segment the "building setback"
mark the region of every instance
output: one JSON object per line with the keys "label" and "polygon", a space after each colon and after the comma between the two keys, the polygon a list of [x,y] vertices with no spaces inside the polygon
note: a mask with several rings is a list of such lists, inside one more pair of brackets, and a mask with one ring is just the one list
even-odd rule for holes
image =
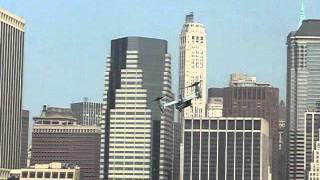
{"label": "building setback", "polygon": [[151,179],[155,180],[160,179],[172,179],[173,139],[173,108],[167,108],[162,114],[156,102],[151,101],[157,97],[165,96],[168,101],[173,99],[173,95],[171,92],[171,58],[167,51],[167,41],[158,39],[139,37],[127,37],[111,40],[111,55],[107,60],[107,65],[105,87],[104,102],[106,110],[105,118],[101,122],[102,131],[101,140],[100,179]]}
{"label": "building setback", "polygon": [[187,180],[193,180],[197,179],[206,180],[228,180],[232,179],[243,180],[268,180],[268,173],[269,159],[268,155],[269,141],[269,122],[261,118],[225,117],[219,117],[221,118],[199,119],[186,119],[183,136],[184,136],[184,149],[183,164],[181,170],[181,175],[180,179]]}
{"label": "building setback", "polygon": [[318,138],[318,142],[317,140],[316,145],[314,149],[313,148],[313,152],[312,161],[310,167],[311,167],[309,172],[308,170],[308,180],[319,180],[320,176],[320,143]]}
{"label": "building setback", "polygon": [[21,168],[25,168],[27,167],[28,151],[28,139],[29,121],[29,111],[25,110],[23,110],[22,113],[22,118],[21,135],[21,155],[20,166]]}
{"label": "building setback", "polygon": [[306,175],[304,169],[304,137],[305,125],[304,121],[305,113],[308,109],[316,109],[316,105],[319,100],[320,94],[320,90],[319,86],[320,82],[320,59],[319,55],[320,51],[320,20],[313,19],[309,20],[303,20],[301,25],[298,30],[290,33],[287,37],[287,113],[287,120],[288,140],[287,138],[288,146],[288,157],[287,155],[288,163],[288,179],[303,180]]}
{"label": "building setback", "polygon": [[21,132],[22,110],[22,96],[23,74],[24,46],[24,40],[25,20],[21,17],[19,17],[1,8],[0,9],[0,65],[0,137],[0,168],[4,168],[11,169],[20,167],[21,142],[20,137]]}
{"label": "building setback", "polygon": [[53,162],[57,162],[73,164],[80,166],[81,170],[81,179],[87,180],[98,179],[99,165],[100,132],[100,128],[96,126],[92,126],[76,125],[77,120],[72,117],[71,109],[47,107],[45,105],[40,117],[34,117],[34,122],[32,134],[32,148],[31,165],[38,164],[47,164]]}
{"label": "building setback", "polygon": [[72,103],[71,106],[72,113],[74,117],[78,119],[78,123],[84,125],[97,125],[100,123],[102,115],[102,103],[91,102],[87,100],[89,99],[87,98],[85,98],[83,102]]}

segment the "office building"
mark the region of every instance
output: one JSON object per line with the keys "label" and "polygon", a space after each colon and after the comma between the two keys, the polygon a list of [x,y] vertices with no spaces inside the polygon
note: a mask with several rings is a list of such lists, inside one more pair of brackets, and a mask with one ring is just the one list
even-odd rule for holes
{"label": "office building", "polygon": [[[235,76],[231,75],[230,82],[232,86],[224,88],[223,109],[223,117],[260,117],[265,119],[269,122],[270,128],[269,136],[271,139],[269,151],[270,155],[271,171],[273,180],[279,180],[280,169],[279,158],[279,89],[271,86],[270,84],[266,83],[257,82],[255,77],[253,83],[247,81],[239,80],[235,80]],[[248,77],[244,78],[248,80]]]}
{"label": "office building", "polygon": [[293,179],[297,180],[304,179],[306,175],[304,169],[304,135],[305,125],[304,121],[305,117],[305,112],[309,109],[316,109],[316,104],[320,96],[320,90],[319,86],[320,80],[320,58],[318,55],[320,52],[320,20],[314,19],[304,20],[298,30],[290,33],[287,38],[287,106],[288,110],[287,119],[288,130],[289,134],[288,139],[288,179]]}
{"label": "office building", "polygon": [[77,120],[72,116],[71,109],[44,106],[43,110],[40,117],[34,117],[34,122],[32,134],[32,148],[31,165],[38,164],[45,164],[53,162],[57,162],[73,164],[80,166],[81,170],[81,179],[86,180],[98,179],[99,165],[100,132],[99,127],[95,126],[76,125]]}
{"label": "office building", "polygon": [[257,83],[256,77],[254,76],[248,76],[247,74],[241,73],[234,73],[230,75],[230,79],[229,84],[230,87],[242,87],[251,86],[251,87],[256,85]]}
{"label": "office building", "polygon": [[23,18],[13,14],[6,10],[0,8],[0,65],[0,130],[0,168],[11,169],[20,167],[21,142],[20,137],[21,132],[22,110],[22,96],[23,74],[24,48],[24,41],[25,21]]}
{"label": "office building", "polygon": [[173,95],[171,92],[171,58],[167,51],[167,41],[158,39],[139,37],[127,37],[111,40],[111,55],[107,60],[107,65],[105,87],[104,104],[106,104],[106,111],[105,120],[101,120],[102,133],[101,140],[100,179],[150,179],[154,180],[161,179],[172,179],[173,139],[173,107],[166,108],[162,114],[157,102],[152,102],[156,97],[165,96],[165,101],[169,101],[173,99]]}
{"label": "office building", "polygon": [[55,162],[51,162],[53,163],[43,164],[36,164],[28,168],[17,169],[11,170],[9,179],[31,180],[43,179],[60,180],[60,179],[67,180],[80,180],[80,167],[75,165],[65,163]]}
{"label": "office building", "polygon": [[209,88],[208,91],[207,109],[207,116],[208,118],[217,117],[222,117],[223,115],[223,102],[224,90],[221,88]]}
{"label": "office building", "polygon": [[28,139],[29,121],[29,111],[25,110],[23,110],[22,113],[22,118],[21,135],[21,154],[20,167],[23,168],[27,167],[28,151]]}
{"label": "office building", "polygon": [[97,125],[100,123],[102,115],[102,103],[91,102],[87,99],[89,98],[84,98],[84,101],[82,102],[72,103],[71,106],[72,113],[74,117],[78,119],[79,124],[86,125]]}
{"label": "office building", "polygon": [[181,126],[180,122],[174,122],[173,127],[174,136],[173,143],[173,174],[172,179],[175,180],[175,179],[179,180],[180,174],[180,146],[181,140],[180,142],[181,132]]}
{"label": "office building", "polygon": [[206,86],[207,78],[207,53],[206,34],[204,25],[200,23],[194,21],[193,13],[187,14],[180,36],[180,52],[179,85],[179,94],[183,97],[191,94],[194,92],[194,88],[183,88],[201,80],[200,89],[202,93],[202,98],[193,101],[191,107],[184,109],[184,112],[179,116],[180,121],[185,118],[198,118],[207,116],[206,115],[207,85]]}
{"label": "office building", "polygon": [[286,161],[287,147],[286,149],[287,144],[286,139],[287,139],[286,122],[286,115],[287,111],[286,106],[283,100],[281,100],[279,104],[279,178],[280,180],[285,179],[286,175]]}
{"label": "office building", "polygon": [[183,135],[184,137],[184,152],[181,171],[181,175],[180,179],[187,180],[210,180],[229,180],[233,179],[242,180],[268,180],[269,176],[268,172],[269,162],[269,126],[268,121],[262,118],[230,117],[219,117],[221,118],[198,119],[186,119]]}
{"label": "office building", "polygon": [[313,156],[312,161],[310,166],[311,168],[309,172],[308,170],[308,180],[320,180],[320,145],[319,138],[316,143],[315,149],[313,149]]}
{"label": "office building", "polygon": [[11,170],[7,169],[0,168],[0,180],[8,180],[8,179],[10,176],[10,171]]}

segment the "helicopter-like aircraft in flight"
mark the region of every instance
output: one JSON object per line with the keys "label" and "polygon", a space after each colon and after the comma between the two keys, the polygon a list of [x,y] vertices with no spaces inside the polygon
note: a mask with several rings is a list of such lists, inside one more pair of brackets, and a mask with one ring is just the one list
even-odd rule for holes
{"label": "helicopter-like aircraft in flight", "polygon": [[191,95],[184,97],[181,96],[183,95],[179,95],[179,99],[170,102],[166,102],[162,99],[166,96],[158,97],[151,102],[157,102],[162,113],[163,113],[166,107],[172,106],[174,105],[176,109],[180,112],[185,108],[191,106],[192,104],[192,102],[190,102],[194,99],[198,99],[201,98],[201,93],[199,85],[201,82],[202,81],[198,81],[188,86],[183,88],[183,89],[195,87],[194,90],[194,91]]}

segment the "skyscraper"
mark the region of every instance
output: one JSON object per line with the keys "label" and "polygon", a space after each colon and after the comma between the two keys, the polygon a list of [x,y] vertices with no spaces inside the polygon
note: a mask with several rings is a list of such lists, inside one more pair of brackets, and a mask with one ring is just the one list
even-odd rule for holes
{"label": "skyscraper", "polygon": [[304,119],[304,113],[309,109],[316,109],[316,105],[319,100],[320,94],[320,90],[319,86],[320,82],[320,58],[318,55],[320,52],[320,20],[312,19],[310,20],[304,20],[298,30],[290,33],[287,38],[287,105],[288,109],[287,114],[288,134],[289,132],[288,141],[288,171],[289,179],[296,179],[294,180],[304,179],[305,175],[304,168],[304,144],[303,139],[305,126]]}
{"label": "skyscraper", "polygon": [[310,167],[310,171],[308,171],[308,180],[319,180],[320,174],[320,142],[318,138],[318,142],[317,140],[316,145],[314,149],[313,148],[313,152],[312,161]]}
{"label": "skyscraper", "polygon": [[155,180],[160,179],[172,179],[173,137],[173,108],[168,108],[162,114],[156,102],[151,101],[157,97],[164,96],[166,100],[173,100],[173,95],[171,92],[171,58],[167,51],[167,41],[158,39],[139,37],[127,37],[111,40],[111,55],[107,60],[107,64],[104,99],[106,106],[106,112],[105,119],[101,120],[102,133],[101,140],[100,179],[151,179]]}
{"label": "skyscraper", "polygon": [[23,73],[24,45],[24,37],[25,23],[24,19],[13,14],[5,10],[0,8],[0,65],[0,137],[0,168],[6,168],[11,169],[20,167],[21,142],[20,138],[22,115],[22,95]]}
{"label": "skyscraper", "polygon": [[183,88],[188,86],[197,81],[201,81],[200,87],[202,94],[202,98],[193,101],[192,108],[186,108],[183,114],[181,114],[180,120],[184,118],[197,118],[206,116],[206,109],[207,87],[206,83],[207,77],[207,55],[206,34],[204,25],[193,20],[193,13],[187,14],[180,36],[180,59],[179,86],[180,92],[179,92],[182,97],[189,95],[193,93],[193,88]]}
{"label": "skyscraper", "polygon": [[86,125],[97,125],[100,123],[102,115],[102,103],[91,102],[87,99],[89,98],[84,98],[84,101],[82,102],[72,103],[71,106],[72,113],[74,117],[78,119],[79,124]]}
{"label": "skyscraper", "polygon": [[186,119],[183,136],[184,136],[184,152],[181,171],[180,175],[182,180],[230,180],[234,179],[241,180],[268,180],[269,154],[269,126],[268,121],[262,118],[228,117],[230,118],[221,117],[219,118],[197,119]]}
{"label": "skyscraper", "polygon": [[27,167],[28,149],[28,140],[29,122],[29,111],[27,110],[23,110],[22,113],[22,118],[21,135],[21,159],[20,164],[21,168],[25,168]]}

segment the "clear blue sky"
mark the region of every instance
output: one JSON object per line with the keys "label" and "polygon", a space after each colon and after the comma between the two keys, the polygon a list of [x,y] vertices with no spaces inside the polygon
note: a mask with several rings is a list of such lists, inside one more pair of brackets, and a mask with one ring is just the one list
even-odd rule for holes
{"label": "clear blue sky", "polygon": [[[258,80],[269,82],[280,89],[281,98],[285,98],[286,62],[286,37],[289,32],[296,29],[298,24],[300,5],[300,0],[206,0],[106,0],[84,0],[80,1],[72,0],[15,0],[0,0],[0,6],[26,19],[27,26],[25,44],[24,99],[24,106],[31,111],[31,116],[39,115],[43,104],[68,107],[71,102],[80,101],[84,97],[88,97],[99,102],[102,98],[105,66],[105,58],[109,52],[110,46],[110,40],[118,37],[134,35],[167,39],[169,43],[169,51],[172,55],[174,80],[175,87],[177,87],[178,61],[178,38],[184,19],[185,14],[191,11],[195,12],[195,20],[205,24],[208,38],[208,87],[219,86],[226,86],[231,72],[244,72],[252,75],[256,75]],[[315,0],[306,0],[306,18],[319,18],[320,2]]]}

